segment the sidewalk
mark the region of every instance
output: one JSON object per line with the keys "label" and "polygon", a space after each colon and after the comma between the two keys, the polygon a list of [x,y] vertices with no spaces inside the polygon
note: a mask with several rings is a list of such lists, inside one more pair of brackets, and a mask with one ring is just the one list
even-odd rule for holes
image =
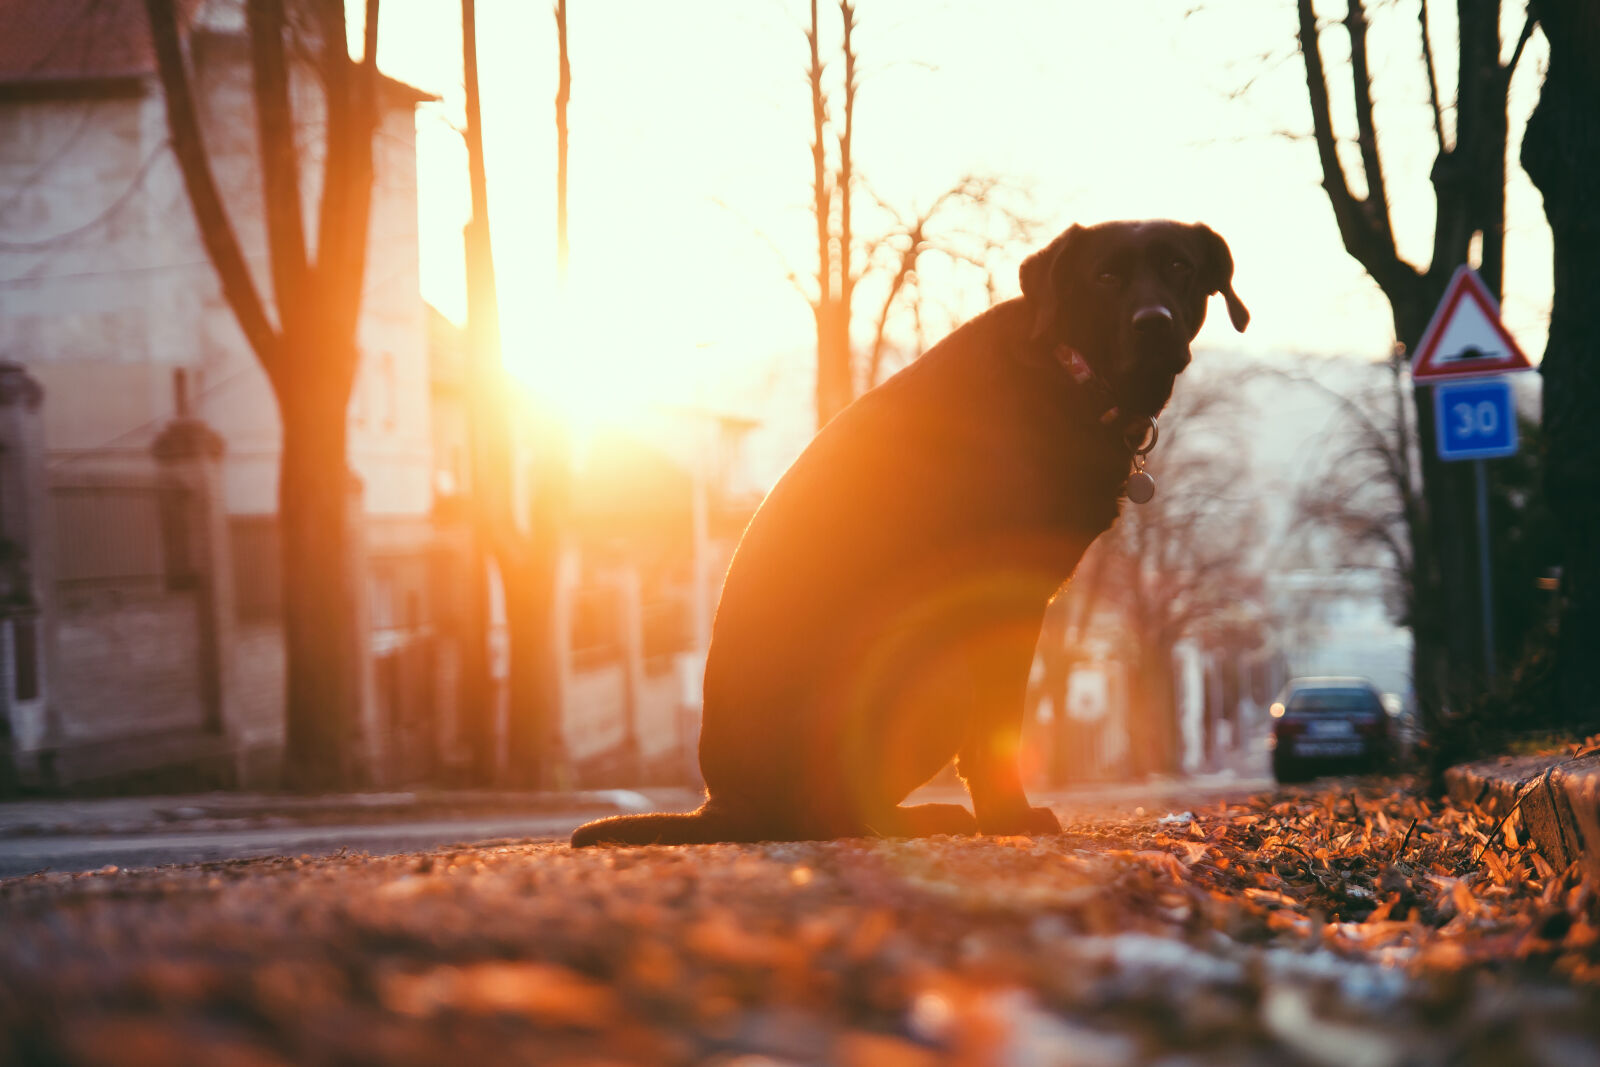
{"label": "sidewalk", "polygon": [[630,812],[694,806],[699,797],[688,789],[630,790],[615,789],[566,792],[531,792],[480,790],[435,790],[315,795],[225,792],[186,795],[95,798],[50,797],[0,802],[0,839],[39,836],[231,831],[296,826],[375,824],[425,820],[432,821],[500,816]]}
{"label": "sidewalk", "polygon": [[1591,875],[1600,878],[1600,752],[1574,757],[1551,755],[1496,758],[1450,768],[1445,774],[1449,798],[1458,805],[1477,804],[1494,816],[1506,816],[1514,808],[1519,811],[1528,835],[1535,841],[1549,862],[1559,870],[1574,862],[1580,862]]}
{"label": "sidewalk", "polygon": [[[430,791],[339,794],[307,796],[258,793],[231,793],[103,798],[43,798],[0,802],[0,840],[40,837],[232,832],[261,829],[480,819],[494,817],[541,816],[691,810],[699,804],[703,794],[687,788],[652,788],[640,790],[616,789],[550,793],[502,791]],[[1129,808],[1191,803],[1218,794],[1271,789],[1272,781],[1226,768],[1215,772],[1137,782],[1097,783],[1068,788],[1029,790],[1033,802],[1068,808]],[[935,800],[968,803],[965,791],[961,786],[928,785],[907,799],[910,804]]]}

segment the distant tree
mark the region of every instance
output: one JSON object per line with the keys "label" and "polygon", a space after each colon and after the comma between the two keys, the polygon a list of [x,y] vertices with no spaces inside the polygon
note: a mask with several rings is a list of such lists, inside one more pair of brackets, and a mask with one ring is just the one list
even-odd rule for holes
{"label": "distant tree", "polygon": [[1316,460],[1296,483],[1289,544],[1304,567],[1370,570],[1383,576],[1389,611],[1399,624],[1413,627],[1417,608],[1418,577],[1414,552],[1424,507],[1417,475],[1417,460],[1408,412],[1412,402],[1399,352],[1387,365],[1356,368],[1348,361],[1338,361],[1344,381],[1327,381],[1329,367],[1264,371],[1296,388],[1312,390],[1335,410],[1328,430],[1316,442]]}
{"label": "distant tree", "polygon": [[[936,256],[944,267],[956,268],[983,288],[991,304],[1001,297],[1000,275],[996,268],[1005,250],[1032,240],[1040,229],[1017,190],[993,175],[965,175],[919,210],[903,211],[875,196],[879,215],[888,223],[866,247],[866,260],[880,273],[884,292],[872,322],[872,338],[864,359],[852,358],[852,379],[859,390],[871,389],[930,344],[930,328],[953,327],[971,311],[942,305],[936,322],[930,292],[922,285],[919,266]],[[893,334],[897,315],[910,319],[911,336],[896,346]]]}
{"label": "distant tree", "polygon": [[[1367,42],[1367,16],[1362,0],[1348,0],[1342,24],[1350,46],[1349,66],[1360,180],[1366,195],[1353,192],[1335,130],[1320,42],[1323,31],[1311,0],[1297,0],[1300,45],[1324,187],[1344,246],[1380,287],[1391,305],[1396,338],[1413,352],[1455,268],[1467,261],[1475,241],[1481,246],[1479,273],[1497,298],[1502,284],[1508,87],[1532,26],[1525,28],[1507,61],[1501,62],[1500,0],[1457,0],[1458,58],[1452,132],[1440,94],[1429,29],[1427,0],[1419,0],[1422,61],[1427,74],[1437,152],[1430,178],[1436,199],[1432,256],[1425,270],[1406,262],[1397,250],[1374,110]],[[1414,594],[1415,681],[1425,718],[1436,719],[1453,676],[1458,681],[1481,661],[1479,630],[1481,615],[1472,539],[1460,532],[1474,529],[1472,480],[1466,465],[1442,463],[1428,447],[1421,453],[1422,510],[1411,527]],[[1415,399],[1415,422],[1421,441],[1432,441],[1435,415],[1425,389]]]}
{"label": "distant tree", "polygon": [[[894,363],[889,334],[896,310],[909,303],[921,334],[920,302],[906,300],[915,289],[919,262],[930,253],[987,272],[989,256],[1008,240],[992,236],[997,229],[1014,241],[1032,233],[1031,219],[1003,202],[1003,183],[993,177],[963,176],[921,209],[905,212],[874,198],[888,224],[865,240],[858,231],[854,197],[862,184],[854,156],[854,109],[860,86],[854,40],[857,10],[853,0],[839,0],[842,30],[839,55],[843,79],[833,90],[840,102],[835,118],[822,53],[818,2],[811,0],[807,75],[812,107],[812,213],[816,231],[817,266],[805,283],[792,271],[790,277],[812,308],[817,341],[816,408],[819,429],[863,391],[878,383]],[[852,338],[857,288],[871,270],[883,274],[886,290],[873,322],[873,341],[864,356],[856,352]],[[950,219],[962,220],[959,235]],[[987,288],[997,289],[990,273]]]}
{"label": "distant tree", "polygon": [[[1085,557],[1070,581],[1047,606],[1036,653],[1040,669],[1036,697],[1049,702],[1051,710],[1048,778],[1052,785],[1065,785],[1073,780],[1074,763],[1083,763],[1080,733],[1068,712],[1071,676],[1085,660],[1085,648],[1099,607],[1104,599],[1107,553],[1092,551]],[[1037,700],[1030,704],[1030,713],[1035,713]]]}
{"label": "distant tree", "polygon": [[465,121],[461,129],[467,156],[471,213],[462,233],[466,266],[467,432],[470,461],[467,566],[470,577],[460,592],[462,610],[458,691],[460,724],[472,778],[479,785],[490,783],[497,770],[497,701],[491,672],[489,559],[493,541],[488,496],[493,493],[505,496],[507,486],[492,484],[490,437],[494,431],[504,432],[503,420],[494,419],[491,410],[504,396],[497,387],[501,358],[491,232],[487,216],[487,189],[478,83],[475,0],[461,0],[463,80]]}
{"label": "distant tree", "polygon": [[841,48],[844,71],[842,115],[837,135],[837,162],[830,171],[827,142],[831,124],[820,47],[820,24],[817,0],[811,0],[808,39],[810,60],[807,72],[813,115],[813,214],[817,232],[816,292],[811,301],[817,336],[816,406],[818,428],[849,404],[854,394],[849,331],[852,296],[858,276],[852,263],[854,240],[852,224],[854,106],[859,85],[852,37],[856,22],[852,0],[839,0],[844,32]]}
{"label": "distant tree", "polygon": [[[204,247],[239,326],[270,381],[282,424],[279,493],[286,665],[286,778],[296,787],[316,789],[354,785],[363,774],[357,759],[360,657],[353,612],[356,576],[349,562],[347,407],[360,356],[356,336],[364,281],[373,174],[373,142],[377,129],[379,0],[366,0],[362,60],[348,54],[344,0],[245,0],[272,302],[268,307],[238,240],[227,200],[235,193],[218,185],[206,150],[174,0],[145,0],[172,143]],[[291,101],[291,67],[302,55],[314,71],[323,106],[320,196],[310,242],[303,210],[302,184],[309,168],[297,138],[309,124],[297,123]],[[300,18],[291,29],[288,5]]]}
{"label": "distant tree", "polygon": [[[1300,388],[1313,390],[1333,406],[1334,416],[1317,445],[1317,459],[1298,481],[1289,542],[1307,567],[1369,570],[1384,576],[1392,616],[1402,625],[1411,625],[1417,608],[1417,577],[1412,547],[1423,506],[1416,477],[1419,460],[1409,424],[1411,399],[1398,357],[1387,364],[1360,367],[1338,360],[1341,381],[1332,380],[1331,367],[1269,372]],[[1523,445],[1518,454],[1498,461],[1489,468],[1489,526],[1496,552],[1492,558],[1491,583],[1495,609],[1496,664],[1501,669],[1515,664],[1549,619],[1549,596],[1541,584],[1557,559],[1554,530],[1539,478],[1539,428],[1533,420],[1521,419],[1520,432]],[[1474,682],[1451,694],[1457,707],[1466,709],[1482,691]]]}
{"label": "distant tree", "polygon": [[1565,545],[1560,573],[1560,616],[1554,662],[1556,713],[1570,722],[1595,723],[1600,715],[1600,567],[1600,439],[1596,436],[1594,413],[1600,409],[1600,322],[1594,314],[1595,294],[1600,291],[1600,200],[1596,184],[1600,161],[1600,5],[1590,0],[1529,0],[1529,15],[1538,21],[1550,46],[1549,64],[1538,105],[1528,123],[1521,149],[1521,164],[1542,194],[1554,244],[1554,292],[1547,345],[1540,368],[1544,381],[1545,487]]}
{"label": "distant tree", "polygon": [[1106,554],[1105,560],[1086,559],[1084,565],[1105,567],[1103,595],[1115,599],[1127,624],[1134,663],[1130,708],[1131,772],[1136,775],[1177,771],[1181,757],[1173,654],[1179,641],[1242,603],[1260,604],[1263,599],[1263,525],[1259,494],[1253,490],[1238,381],[1216,374],[1182,380],[1161,419],[1161,438],[1148,463],[1159,484],[1154,498],[1143,506],[1126,502],[1118,522],[1091,551]]}

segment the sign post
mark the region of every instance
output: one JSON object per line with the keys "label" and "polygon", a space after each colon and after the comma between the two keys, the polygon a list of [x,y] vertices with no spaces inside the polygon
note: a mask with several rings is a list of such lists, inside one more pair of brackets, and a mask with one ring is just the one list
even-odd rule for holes
{"label": "sign post", "polygon": [[1474,464],[1478,560],[1486,677],[1492,680],[1495,674],[1495,650],[1489,541],[1487,480],[1484,459],[1513,455],[1517,450],[1516,411],[1506,374],[1533,369],[1500,320],[1498,304],[1474,271],[1464,265],[1456,270],[1414,355],[1411,370],[1413,383],[1432,385],[1434,395],[1437,456],[1444,461],[1471,460]]}

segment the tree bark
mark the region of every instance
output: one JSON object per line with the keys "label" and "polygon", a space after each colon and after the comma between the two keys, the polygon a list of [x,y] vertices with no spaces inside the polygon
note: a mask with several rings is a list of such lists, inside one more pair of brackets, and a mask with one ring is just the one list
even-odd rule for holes
{"label": "tree bark", "polygon": [[359,760],[361,643],[355,629],[356,575],[351,572],[347,454],[347,406],[358,360],[355,337],[363,286],[373,176],[379,0],[367,0],[363,58],[358,65],[348,56],[342,0],[317,0],[311,8],[328,122],[315,265],[311,267],[298,198],[301,159],[294,143],[282,0],[248,0],[247,13],[271,275],[275,283],[278,323],[272,323],[249,270],[207,156],[173,0],[145,0],[170,133],[200,236],[228,303],[271,383],[282,423],[279,494],[286,674],[285,781],[296,788],[322,789],[361,784],[366,773]]}
{"label": "tree bark", "polygon": [[[1390,223],[1366,60],[1366,18],[1361,0],[1348,0],[1344,24],[1351,38],[1352,80],[1360,154],[1368,191],[1364,199],[1352,193],[1338,153],[1312,0],[1298,0],[1299,37],[1325,189],[1346,251],[1368,271],[1390,301],[1397,340],[1413,353],[1454,269],[1467,261],[1475,236],[1481,241],[1480,274],[1498,299],[1502,272],[1507,95],[1512,65],[1499,62],[1499,0],[1457,0],[1460,42],[1455,144],[1447,146],[1441,128],[1437,130],[1440,148],[1430,177],[1437,196],[1433,256],[1425,272],[1400,259]],[[1417,510],[1411,530],[1416,609],[1413,621],[1415,685],[1423,720],[1431,726],[1483,676],[1481,625],[1483,605],[1476,574],[1472,482],[1468,465],[1440,462],[1433,447],[1435,424],[1431,388],[1416,389],[1414,405],[1421,454],[1423,507]],[[1431,83],[1434,71],[1423,9],[1424,55]]]}
{"label": "tree bark", "polygon": [[1130,772],[1134,779],[1173,773],[1178,769],[1178,738],[1171,645],[1153,636],[1141,637],[1135,662],[1130,704],[1134,714],[1130,718]]}
{"label": "tree bark", "polygon": [[[474,0],[462,0],[467,148],[472,215],[465,231],[474,467],[474,536],[480,562],[485,549],[494,556],[505,598],[510,663],[507,682],[506,777],[511,785],[552,786],[560,751],[560,694],[554,603],[561,517],[565,509],[565,452],[543,411],[534,450],[540,475],[534,487],[532,533],[523,533],[515,511],[518,443],[504,385],[479,92]],[[463,692],[478,704],[465,706],[477,776],[486,780],[494,775],[494,706],[490,703],[485,639],[488,631],[486,575],[480,566],[473,578],[478,619],[469,636],[473,670],[482,670],[481,681]],[[570,91],[564,2],[556,6],[560,71],[556,101],[558,138],[558,273],[564,282],[566,263],[566,109]]]}
{"label": "tree bark", "polygon": [[1529,15],[1538,19],[1550,46],[1549,65],[1539,101],[1529,121],[1521,148],[1521,163],[1542,195],[1553,238],[1554,292],[1547,345],[1540,368],[1544,383],[1545,478],[1548,498],[1560,527],[1564,545],[1555,669],[1557,712],[1567,723],[1590,724],[1600,718],[1600,554],[1600,437],[1594,433],[1594,414],[1600,401],[1600,327],[1593,313],[1594,294],[1600,291],[1600,140],[1600,9],[1589,0],[1532,0]]}
{"label": "tree bark", "polygon": [[497,385],[499,351],[491,240],[486,213],[486,173],[482,138],[476,34],[475,0],[461,0],[465,106],[465,141],[472,212],[463,234],[466,265],[468,438],[471,472],[467,565],[469,573],[463,598],[464,617],[461,632],[461,676],[458,690],[460,735],[466,749],[472,781],[483,786],[491,782],[497,772],[497,702],[491,671],[490,642],[491,624],[489,554],[492,538],[490,497],[504,494],[508,487],[496,482],[491,457],[491,436],[503,429],[492,410],[502,401]]}
{"label": "tree bark", "polygon": [[[279,498],[286,678],[285,785],[310,792],[366,784],[371,778],[360,762],[359,669],[362,650],[355,624],[355,575],[350,571],[348,505],[352,477],[345,465],[348,390],[327,379],[301,382],[279,394],[279,407],[285,429],[280,467]],[[306,344],[305,351],[326,353],[330,363],[348,357],[335,341]]]}

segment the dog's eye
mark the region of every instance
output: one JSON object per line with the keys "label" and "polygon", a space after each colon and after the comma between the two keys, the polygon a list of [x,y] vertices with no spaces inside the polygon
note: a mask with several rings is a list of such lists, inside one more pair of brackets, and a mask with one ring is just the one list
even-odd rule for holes
{"label": "dog's eye", "polygon": [[1173,258],[1168,265],[1168,269],[1175,274],[1181,274],[1190,272],[1193,268],[1189,262],[1180,258]]}
{"label": "dog's eye", "polygon": [[1096,279],[1100,284],[1107,285],[1115,285],[1120,283],[1120,277],[1116,272],[1108,270],[1103,270],[1097,274]]}

